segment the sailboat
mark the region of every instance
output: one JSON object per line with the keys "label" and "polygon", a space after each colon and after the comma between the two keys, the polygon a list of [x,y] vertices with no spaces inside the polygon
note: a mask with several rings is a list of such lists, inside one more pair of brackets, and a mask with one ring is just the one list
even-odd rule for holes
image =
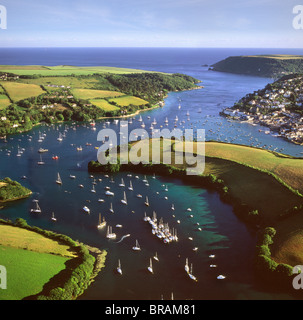
{"label": "sailboat", "polygon": [[112,227],[108,226],[107,231],[106,237],[109,239],[115,239],[116,238],[116,234],[112,232]]}
{"label": "sailboat", "polygon": [[154,260],[159,261],[159,259],[157,255],[157,253],[156,251],[154,258],[153,256]]}
{"label": "sailboat", "polygon": [[186,262],[185,267],[184,267],[186,272],[189,273],[190,269],[189,271],[188,258],[186,258]]}
{"label": "sailboat", "polygon": [[154,273],[153,272],[152,260],[150,257],[150,264],[148,268],[147,268],[150,273]]}
{"label": "sailboat", "polygon": [[120,259],[119,258],[118,263],[117,272],[122,275],[122,272]]}
{"label": "sailboat", "polygon": [[103,216],[103,221],[101,221],[101,214],[99,214],[99,222],[97,226],[98,229],[100,229],[104,227],[105,227],[106,223],[105,219]]}
{"label": "sailboat", "polygon": [[110,205],[110,207],[109,211],[112,213],[114,213],[113,206],[112,202]]}
{"label": "sailboat", "polygon": [[190,272],[188,272],[189,277],[190,277],[192,280],[197,281],[197,278],[193,275],[192,270],[192,263],[191,265]]}
{"label": "sailboat", "polygon": [[92,193],[96,193],[95,187],[93,183],[91,191]]}
{"label": "sailboat", "polygon": [[55,222],[56,221],[58,220],[56,219],[53,211],[51,220]]}
{"label": "sailboat", "polygon": [[136,240],[136,244],[132,249],[135,251],[140,251],[141,249],[139,245],[138,240]]}
{"label": "sailboat", "polygon": [[130,187],[129,185],[128,190],[133,191],[133,188],[131,180],[130,183]]}
{"label": "sailboat", "polygon": [[174,204],[172,204],[171,209],[174,210],[175,210]]}
{"label": "sailboat", "polygon": [[121,187],[125,187],[125,184],[123,178],[121,178],[121,183],[118,185]]}
{"label": "sailboat", "polygon": [[57,141],[61,141],[59,142],[63,141],[63,138],[61,133],[59,133],[59,138],[58,136]]}
{"label": "sailboat", "polygon": [[90,214],[90,209],[86,206],[84,206],[83,209],[86,213]]}
{"label": "sailboat", "polygon": [[125,190],[124,193],[124,197],[121,201],[121,203],[127,205],[127,200]]}
{"label": "sailboat", "polygon": [[33,209],[31,209],[31,212],[34,213],[41,213],[42,211],[39,205],[38,200],[33,201],[36,203],[36,207]]}
{"label": "sailboat", "polygon": [[114,196],[114,193],[108,190],[105,192],[105,195],[110,196]]}
{"label": "sailboat", "polygon": [[62,185],[62,182],[59,172],[57,178],[56,182],[57,184]]}
{"label": "sailboat", "polygon": [[151,205],[149,203],[148,196],[146,196],[146,198],[145,205],[147,206]]}
{"label": "sailboat", "polygon": [[40,161],[37,162],[38,165],[43,165],[46,163],[42,160],[42,156],[40,154]]}

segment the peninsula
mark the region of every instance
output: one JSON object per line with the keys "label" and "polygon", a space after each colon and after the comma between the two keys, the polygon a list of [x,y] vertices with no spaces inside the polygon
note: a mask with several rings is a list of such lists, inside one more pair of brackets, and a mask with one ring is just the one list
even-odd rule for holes
{"label": "peninsula", "polygon": [[0,180],[0,205],[6,202],[13,201],[21,199],[26,198],[32,194],[31,190],[28,189],[24,187],[19,183],[10,179],[10,178],[7,177],[2,180]]}
{"label": "peninsula", "polygon": [[299,73],[303,73],[303,56],[291,55],[252,55],[250,56],[231,56],[225,59],[214,64],[210,68],[210,70],[230,73],[248,75],[273,78],[278,78],[288,74]]}
{"label": "peninsula", "polygon": [[167,93],[173,91],[180,91],[201,88],[198,84],[199,80],[183,74],[168,74],[129,69],[102,67],[84,67],[62,66],[53,67],[39,66],[0,66],[0,137],[4,137],[8,134],[18,133],[31,130],[33,126],[43,122],[50,124],[62,121],[91,121],[106,117],[119,117],[133,114],[139,111],[157,107],[162,107]]}

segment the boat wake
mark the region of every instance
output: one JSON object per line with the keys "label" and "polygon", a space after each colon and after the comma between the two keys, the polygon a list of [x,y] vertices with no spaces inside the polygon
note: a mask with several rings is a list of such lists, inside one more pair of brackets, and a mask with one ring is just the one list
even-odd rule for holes
{"label": "boat wake", "polygon": [[131,235],[129,234],[122,236],[122,238],[117,242],[115,243],[121,243],[124,239],[125,238],[129,237]]}

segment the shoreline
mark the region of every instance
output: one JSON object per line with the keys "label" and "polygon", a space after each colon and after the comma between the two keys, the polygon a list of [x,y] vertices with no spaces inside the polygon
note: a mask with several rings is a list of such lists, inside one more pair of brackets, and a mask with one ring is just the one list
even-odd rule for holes
{"label": "shoreline", "polygon": [[[96,121],[108,119],[115,119],[128,118],[133,117],[143,112],[145,112],[160,108],[163,108],[165,105],[165,100],[168,96],[169,93],[176,92],[182,92],[194,90],[202,89],[205,87],[203,86],[198,86],[193,88],[177,91],[170,91],[164,98],[164,100],[160,101],[155,105],[150,108],[144,109],[139,109],[137,110],[133,113],[119,116],[101,117],[94,119],[88,120],[91,121]],[[53,125],[65,123],[70,122],[75,122],[76,124],[88,122],[86,121],[80,121],[71,120],[67,121],[56,121],[55,123],[49,124],[45,122],[40,122],[33,125],[31,129],[17,132],[16,133],[8,134],[4,136],[0,136],[0,140],[6,140],[8,136],[25,133],[30,131],[37,127],[45,124],[49,125]],[[198,82],[201,83],[202,81]],[[6,142],[8,141],[3,141]]]}
{"label": "shoreline", "polygon": [[[223,110],[218,114],[223,117],[234,121],[240,123],[246,123],[252,125],[258,125],[269,129],[270,131],[271,127],[268,125],[266,125],[260,122],[256,122],[251,120],[244,120],[242,121],[236,118],[224,113],[224,110]],[[276,137],[281,138],[282,138],[286,141],[296,145],[303,146],[303,142],[301,143],[288,138],[285,136],[281,134],[280,134]]]}

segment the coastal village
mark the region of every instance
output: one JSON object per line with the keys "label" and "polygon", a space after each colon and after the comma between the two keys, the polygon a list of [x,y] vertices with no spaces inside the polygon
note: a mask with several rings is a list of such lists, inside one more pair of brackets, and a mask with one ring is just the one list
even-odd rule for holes
{"label": "coastal village", "polygon": [[233,107],[224,109],[220,114],[231,119],[250,123],[253,125],[261,125],[269,128],[264,130],[265,134],[272,134],[273,136],[282,137],[296,144],[303,144],[303,75],[297,75],[289,77],[284,77],[274,83],[267,85],[264,89],[248,94],[237,102]]}

